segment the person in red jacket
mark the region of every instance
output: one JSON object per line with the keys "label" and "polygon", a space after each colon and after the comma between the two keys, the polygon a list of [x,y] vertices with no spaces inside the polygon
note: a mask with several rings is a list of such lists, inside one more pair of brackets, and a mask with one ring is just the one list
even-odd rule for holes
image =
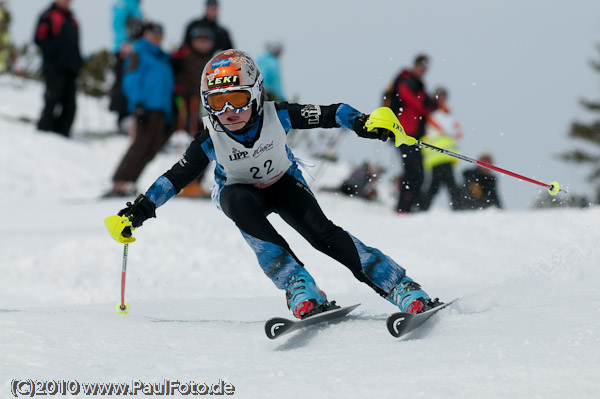
{"label": "person in red jacket", "polygon": [[[428,96],[422,79],[427,71],[429,60],[427,56],[421,54],[415,58],[412,69],[403,70],[394,81],[395,93],[392,102],[391,108],[397,115],[407,135],[420,139],[424,134],[427,117],[435,108],[435,101]],[[396,210],[399,214],[413,211],[417,208],[422,184],[424,180],[423,161],[419,146],[400,145],[400,150],[404,171]]]}
{"label": "person in red jacket", "polygon": [[44,96],[45,104],[38,125],[38,130],[55,132],[65,136],[69,136],[76,109],[76,78],[82,66],[82,59],[79,46],[79,29],[78,24],[70,9],[71,0],[55,0],[51,6],[41,14],[36,27],[34,42],[40,47],[43,58],[42,70],[46,86],[46,91]]}

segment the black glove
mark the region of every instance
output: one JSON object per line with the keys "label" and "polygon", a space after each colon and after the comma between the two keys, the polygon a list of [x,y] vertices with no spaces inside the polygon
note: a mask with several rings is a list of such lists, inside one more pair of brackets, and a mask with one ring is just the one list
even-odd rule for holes
{"label": "black glove", "polygon": [[371,139],[378,139],[383,141],[387,141],[392,136],[391,132],[385,129],[376,129],[370,132],[366,130],[365,125],[368,119],[368,115],[362,114],[355,118],[353,122],[353,129],[356,134],[361,137]]}
{"label": "black glove", "polygon": [[149,198],[142,194],[140,194],[133,203],[127,202],[127,207],[118,212],[118,216],[127,216],[132,223],[132,227],[136,228],[142,226],[143,222],[148,219],[156,217],[155,212],[156,206]]}
{"label": "black glove", "polygon": [[142,125],[148,122],[149,118],[148,112],[146,110],[141,104],[137,104],[133,113],[133,114],[136,120]]}

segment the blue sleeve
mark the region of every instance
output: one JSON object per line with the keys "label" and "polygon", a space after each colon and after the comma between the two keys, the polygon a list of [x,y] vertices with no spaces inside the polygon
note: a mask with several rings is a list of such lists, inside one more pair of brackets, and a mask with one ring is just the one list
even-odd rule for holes
{"label": "blue sleeve", "polygon": [[[144,79],[141,66],[142,58],[138,53],[135,53],[126,59],[124,66],[125,73],[124,74],[122,83],[123,93],[127,99],[128,111],[133,112],[137,104],[144,104],[144,100],[141,89]],[[136,63],[134,70],[131,70],[131,63],[134,62]],[[138,58],[134,61],[134,57]]]}
{"label": "blue sleeve", "polygon": [[277,110],[277,115],[286,133],[288,133],[291,128],[292,128],[291,121],[288,109],[279,109],[281,110]]}
{"label": "blue sleeve", "polygon": [[132,16],[141,20],[143,20],[143,12],[142,12],[140,7],[139,2],[135,2],[131,4],[131,7],[130,12]]}
{"label": "blue sleeve", "polygon": [[113,30],[115,35],[114,50],[116,52],[118,51],[122,43],[127,40],[126,27],[126,23],[130,13],[128,5],[123,1],[118,1],[113,8]]}
{"label": "blue sleeve", "polygon": [[271,89],[274,93],[281,101],[284,100],[283,87],[281,80],[281,76],[279,71],[279,67],[277,64],[274,68],[273,77],[270,79],[272,80],[270,86]]}
{"label": "blue sleeve", "polygon": [[335,115],[336,122],[338,126],[344,128],[352,130],[353,128],[353,123],[354,119],[362,115],[363,114],[349,105],[345,104],[341,104],[338,108]]}
{"label": "blue sleeve", "polygon": [[175,188],[169,179],[164,176],[160,176],[152,185],[145,194],[146,198],[147,197],[154,203],[157,208],[161,206],[165,203],[176,194]]}
{"label": "blue sleeve", "polygon": [[265,89],[274,93],[281,102],[284,98],[283,93],[280,72],[279,68],[279,64],[277,60],[274,56],[265,56],[260,58],[257,62],[259,68],[263,77],[264,81]]}

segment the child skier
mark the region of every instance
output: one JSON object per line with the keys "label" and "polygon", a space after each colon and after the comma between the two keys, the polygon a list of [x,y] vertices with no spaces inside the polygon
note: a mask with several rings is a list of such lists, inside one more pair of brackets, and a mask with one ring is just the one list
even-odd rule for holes
{"label": "child skier", "polygon": [[341,127],[355,131],[361,137],[387,140],[391,134],[390,130],[378,129],[370,132],[364,127],[368,117],[348,105],[338,104],[324,106],[265,101],[262,76],[250,55],[238,50],[226,50],[215,55],[204,68],[201,85],[202,102],[209,114],[204,120],[205,129],[197,134],[181,159],[168,171],[157,179],[144,195],[139,195],[134,202],[118,213],[123,219],[113,236],[120,243],[132,242],[131,230],[140,226],[147,219],[155,216],[155,211],[200,174],[212,160],[216,162],[213,201],[239,228],[244,238],[256,254],[259,264],[265,273],[279,289],[285,290],[288,307],[298,319],[327,310],[331,307],[326,297],[303,264],[266,218],[268,214],[275,212],[316,248],[346,266],[358,280],[365,283],[404,312],[417,313],[438,305],[437,299],[432,301],[419,285],[407,276],[404,269],[377,249],[368,246],[326,218],[298,168],[298,162],[286,144],[286,134],[291,129],[330,128]]}

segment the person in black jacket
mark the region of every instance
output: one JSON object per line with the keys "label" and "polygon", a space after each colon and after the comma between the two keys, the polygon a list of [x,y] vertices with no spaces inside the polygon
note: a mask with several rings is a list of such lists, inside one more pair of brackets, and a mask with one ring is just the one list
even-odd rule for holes
{"label": "person in black jacket", "polygon": [[191,46],[193,38],[191,33],[196,28],[207,28],[214,32],[214,51],[225,50],[234,48],[228,31],[217,23],[218,15],[218,4],[217,0],[207,0],[204,18],[194,20],[188,24],[185,33],[183,45]]}
{"label": "person in black jacket", "polygon": [[[404,69],[395,80],[390,107],[398,116],[399,120],[407,135],[420,140],[424,136],[427,117],[436,107],[436,103],[426,92],[423,80],[429,65],[429,57],[421,53],[414,60],[412,69]],[[399,149],[404,172],[396,210],[399,214],[417,211],[419,207],[419,200],[424,179],[423,159],[420,148],[416,146],[401,145]]]}
{"label": "person in black jacket", "polygon": [[76,78],[82,66],[82,59],[79,46],[79,31],[78,24],[69,7],[72,0],[55,0],[51,6],[40,15],[36,28],[34,41],[41,48],[43,59],[42,70],[46,86],[45,103],[38,125],[38,130],[55,132],[68,137],[70,133],[76,110]]}
{"label": "person in black jacket", "polygon": [[[502,210],[502,206],[497,191],[496,178],[489,169],[478,166],[472,169],[468,169],[463,172],[464,180],[463,188],[465,192],[463,209],[483,209],[494,206]],[[482,154],[478,160],[490,164],[494,164],[491,155],[487,154]]]}

